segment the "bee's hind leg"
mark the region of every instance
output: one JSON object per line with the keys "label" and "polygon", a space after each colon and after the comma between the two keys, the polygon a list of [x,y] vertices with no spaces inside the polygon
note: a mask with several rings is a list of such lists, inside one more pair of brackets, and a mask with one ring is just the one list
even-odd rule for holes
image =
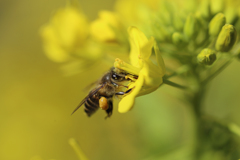
{"label": "bee's hind leg", "polygon": [[108,118],[112,115],[113,105],[112,101],[110,99],[108,102],[108,109],[106,110],[107,116],[106,115],[105,119]]}

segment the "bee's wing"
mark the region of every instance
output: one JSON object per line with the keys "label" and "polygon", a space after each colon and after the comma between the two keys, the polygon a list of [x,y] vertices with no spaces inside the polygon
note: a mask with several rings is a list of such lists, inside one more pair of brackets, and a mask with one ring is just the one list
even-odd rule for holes
{"label": "bee's wing", "polygon": [[96,85],[98,81],[96,81],[92,83],[87,86],[83,89],[84,93],[86,91],[87,92],[92,89],[94,85]]}
{"label": "bee's wing", "polygon": [[96,93],[102,88],[104,87],[106,83],[104,83],[95,89],[83,99],[80,103],[74,110],[71,115],[77,111],[85,102],[88,98],[92,96]]}

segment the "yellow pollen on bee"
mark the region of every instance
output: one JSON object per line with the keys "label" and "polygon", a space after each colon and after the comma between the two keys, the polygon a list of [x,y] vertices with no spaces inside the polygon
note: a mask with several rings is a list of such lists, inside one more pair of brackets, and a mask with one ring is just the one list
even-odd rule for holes
{"label": "yellow pollen on bee", "polygon": [[108,102],[106,98],[105,97],[101,97],[99,100],[99,107],[103,110],[107,110],[108,108]]}

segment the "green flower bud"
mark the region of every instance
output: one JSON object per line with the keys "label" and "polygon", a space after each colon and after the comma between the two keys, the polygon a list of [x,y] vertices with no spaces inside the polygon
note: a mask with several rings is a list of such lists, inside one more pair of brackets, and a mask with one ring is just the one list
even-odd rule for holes
{"label": "green flower bud", "polygon": [[186,40],[183,34],[182,34],[178,32],[174,32],[172,36],[172,40],[175,45],[178,46],[184,46],[186,44]]}
{"label": "green flower bud", "polygon": [[224,26],[226,22],[226,18],[224,14],[223,13],[219,13],[213,17],[209,24],[209,35],[213,36],[217,36],[221,30],[223,26]]}
{"label": "green flower bud", "polygon": [[198,27],[198,23],[194,15],[193,14],[189,14],[187,18],[185,23],[183,33],[184,31],[184,33],[189,39],[193,37],[197,34]]}
{"label": "green flower bud", "polygon": [[222,27],[221,31],[218,36],[215,46],[216,50],[223,52],[228,52],[233,46],[236,40],[237,34],[237,33],[233,25],[227,24],[226,24]]}
{"label": "green flower bud", "polygon": [[209,65],[213,64],[213,63],[216,59],[216,53],[215,51],[208,48],[203,49],[198,55],[197,58],[198,62],[202,64]]}

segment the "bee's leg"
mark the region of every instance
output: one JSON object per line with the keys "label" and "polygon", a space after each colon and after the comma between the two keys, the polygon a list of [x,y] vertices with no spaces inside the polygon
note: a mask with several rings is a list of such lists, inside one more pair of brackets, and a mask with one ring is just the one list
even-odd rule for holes
{"label": "bee's leg", "polygon": [[108,103],[108,109],[106,110],[107,116],[106,115],[105,119],[110,117],[112,115],[113,105],[112,100],[109,100]]}
{"label": "bee's leg", "polygon": [[128,93],[133,89],[130,89],[125,92],[118,92],[114,94],[116,95],[123,95]]}
{"label": "bee's leg", "polygon": [[115,82],[111,82],[112,84],[118,87],[119,86],[127,88],[129,87],[124,85],[113,83]]}

